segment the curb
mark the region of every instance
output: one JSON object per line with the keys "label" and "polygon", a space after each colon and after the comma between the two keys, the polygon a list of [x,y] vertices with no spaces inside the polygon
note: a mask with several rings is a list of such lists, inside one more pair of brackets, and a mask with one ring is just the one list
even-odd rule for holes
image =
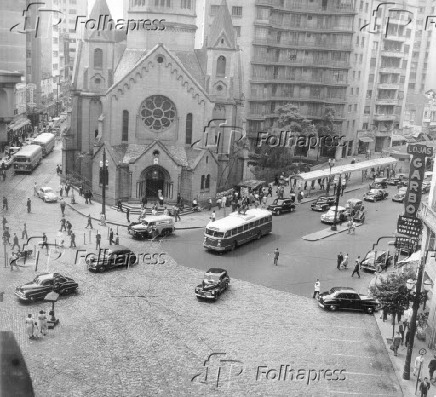
{"label": "curb", "polygon": [[[310,234],[302,237],[303,240],[310,241],[317,241],[330,237],[330,236],[342,233],[348,230],[349,229],[345,228],[342,230],[332,231],[332,233],[328,234],[323,237],[315,238],[313,239],[305,238],[311,235]],[[364,223],[359,223],[355,225],[356,228],[362,226],[363,224]],[[317,233],[316,231],[315,233],[311,233],[313,234]],[[328,230],[326,229],[325,229],[323,230]]]}
{"label": "curb", "polygon": [[[315,201],[320,197],[324,195],[325,197],[326,193],[323,194],[321,194],[316,197],[311,198],[313,197],[307,199],[303,201],[302,202],[301,204],[309,203],[310,202]],[[360,189],[366,185],[361,185],[361,186],[348,189],[344,191],[344,193],[348,193],[359,190]]]}

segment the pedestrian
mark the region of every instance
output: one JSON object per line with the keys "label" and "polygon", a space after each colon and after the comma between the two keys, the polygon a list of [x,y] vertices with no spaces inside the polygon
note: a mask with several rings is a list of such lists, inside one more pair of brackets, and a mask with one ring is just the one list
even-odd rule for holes
{"label": "pedestrian", "polygon": [[93,195],[91,191],[89,189],[88,191],[88,198],[89,204],[92,204],[92,201],[91,201],[93,197]]}
{"label": "pedestrian", "polygon": [[34,185],[34,197],[37,197],[38,191],[37,186],[37,182],[35,182]]}
{"label": "pedestrian", "polygon": [[3,227],[3,231],[5,229],[7,222],[7,220],[5,216],[4,215],[2,221]]}
{"label": "pedestrian", "polygon": [[402,322],[399,322],[399,327],[398,332],[400,333],[401,337],[401,345],[404,345],[404,327]]}
{"label": "pedestrian", "polygon": [[42,242],[42,244],[41,248],[44,249],[42,248],[46,247],[46,254],[48,255],[49,246],[48,245],[48,241],[47,237],[45,233],[43,233]]}
{"label": "pedestrian", "polygon": [[119,236],[117,232],[116,234],[115,241],[115,245],[119,245]]}
{"label": "pedestrian", "polygon": [[413,374],[414,376],[418,376],[418,372],[419,373],[421,368],[422,368],[424,361],[424,357],[422,353],[415,358],[415,360]]}
{"label": "pedestrian", "polygon": [[9,240],[10,238],[9,228],[5,228],[3,234],[3,240],[7,242],[7,244],[10,244]]}
{"label": "pedestrian", "polygon": [[360,279],[360,256],[358,256],[358,258],[356,260],[354,269],[351,276],[352,278],[353,276],[356,272]]}
{"label": "pedestrian", "polygon": [[68,197],[70,189],[70,187],[69,183],[67,183],[65,188],[66,196],[67,197]]}
{"label": "pedestrian", "polygon": [[326,194],[329,195],[330,187],[330,181],[327,181],[326,188]]}
{"label": "pedestrian", "polygon": [[163,215],[168,216],[169,216],[169,209],[168,211],[167,207],[165,207],[163,213]]}
{"label": "pedestrian", "polygon": [[31,200],[29,197],[27,200],[26,206],[27,204],[27,213],[31,213]]}
{"label": "pedestrian", "polygon": [[60,192],[59,190],[60,194],[60,197],[63,197],[63,185],[60,186]]}
{"label": "pedestrian", "polygon": [[430,361],[428,366],[429,370],[429,374],[430,380],[431,382],[433,379],[433,374],[436,369],[436,354],[431,361]]}
{"label": "pedestrian", "polygon": [[272,186],[269,186],[268,189],[267,197],[270,196],[272,197],[273,196],[272,193]]}
{"label": "pedestrian", "polygon": [[277,267],[278,263],[279,254],[279,250],[277,247],[274,252],[274,265],[276,265]]}
{"label": "pedestrian", "polygon": [[208,210],[210,211],[212,208],[212,199],[213,198],[209,197],[208,202]]}
{"label": "pedestrian", "polygon": [[60,221],[61,225],[61,227],[59,231],[62,232],[62,231],[66,231],[66,221],[65,217],[62,217]]}
{"label": "pedestrian", "polygon": [[109,244],[112,245],[113,241],[114,234],[112,228],[110,228],[109,239]]}
{"label": "pedestrian", "polygon": [[39,314],[37,317],[37,323],[39,336],[45,336],[46,334],[44,327],[44,322],[45,324],[46,317],[43,310],[41,310],[40,309]]}
{"label": "pedestrian", "polygon": [[301,204],[302,198],[302,193],[300,190],[297,195],[297,198],[298,204]]}
{"label": "pedestrian", "polygon": [[216,218],[216,215],[215,210],[214,210],[211,215],[210,218],[211,222],[215,222]]}
{"label": "pedestrian", "polygon": [[130,214],[130,210],[127,206],[126,210],[126,214],[127,222],[130,222],[129,216]]}
{"label": "pedestrian", "polygon": [[63,217],[65,214],[66,204],[64,200],[63,201],[63,197],[60,201],[60,206],[62,214]]}
{"label": "pedestrian", "polygon": [[337,269],[340,269],[341,264],[344,258],[342,254],[342,252],[340,252],[337,256]]}
{"label": "pedestrian", "polygon": [[319,279],[317,279],[314,285],[314,290],[313,297],[314,299],[318,297],[319,297],[320,289],[320,283]]}
{"label": "pedestrian", "polygon": [[[180,206],[181,202],[181,197],[180,193],[177,193],[177,205]],[[145,197],[144,198],[146,201]]]}
{"label": "pedestrian", "polygon": [[348,252],[344,257],[342,262],[341,264],[341,268],[347,269],[348,265],[348,258],[349,260]]}
{"label": "pedestrian", "polygon": [[123,212],[123,210],[122,203],[120,199],[118,199],[117,204],[117,211],[119,211]]}
{"label": "pedestrian", "polygon": [[342,184],[341,187],[341,197],[342,197],[346,188],[346,184]]}
{"label": "pedestrian", "polygon": [[79,196],[83,196],[83,184],[81,184],[79,188]]}
{"label": "pedestrian", "polygon": [[20,270],[18,265],[17,264],[18,256],[14,251],[11,255],[10,262],[9,260],[10,270],[13,271],[13,267],[15,266],[18,271]]}
{"label": "pedestrian", "polygon": [[17,237],[16,233],[14,233],[13,241],[13,245],[11,249],[14,250],[15,246],[19,247],[18,248],[19,251],[20,249],[18,235]]}
{"label": "pedestrian", "polygon": [[92,219],[90,214],[88,215],[87,226],[85,228],[91,227],[89,228],[93,229],[92,222],[91,223]]}
{"label": "pedestrian", "polygon": [[390,349],[394,351],[394,355],[397,356],[398,351],[401,341],[401,336],[399,332],[397,330],[395,337],[394,335],[393,341]]}
{"label": "pedestrian", "polygon": [[333,194],[335,197],[336,193],[337,185],[335,182],[333,185]]}
{"label": "pedestrian", "polygon": [[72,231],[72,225],[70,221],[66,221],[66,227],[67,235],[70,236]]}
{"label": "pedestrian", "polygon": [[423,381],[420,384],[419,389],[421,393],[421,397],[427,397],[429,388],[430,388],[430,382],[429,382],[427,377],[425,377]]}
{"label": "pedestrian", "polygon": [[32,316],[32,314],[28,314],[28,316],[26,319],[26,331],[29,338],[29,339],[33,339],[35,337],[34,334],[34,320]]}
{"label": "pedestrian", "polygon": [[347,234],[350,234],[352,232],[354,235],[355,231],[355,225],[353,221],[350,216],[350,218],[347,224],[347,230],[348,228]]}
{"label": "pedestrian", "polygon": [[26,224],[25,222],[24,224],[22,234],[22,239],[28,239]]}
{"label": "pedestrian", "polygon": [[178,205],[174,206],[174,210],[175,222],[180,221],[181,221],[181,218],[179,214],[180,210],[178,206],[176,206]]}
{"label": "pedestrian", "polygon": [[4,195],[3,197],[3,210],[6,210],[7,212],[8,208],[8,201],[6,197]]}
{"label": "pedestrian", "polygon": [[101,237],[100,233],[99,232],[98,230],[95,239],[96,237],[96,249],[95,247],[96,251],[98,249],[100,249]]}
{"label": "pedestrian", "polygon": [[74,232],[72,231],[71,230],[70,239],[71,237],[70,248],[74,248],[72,247],[76,248],[75,237],[76,237]]}

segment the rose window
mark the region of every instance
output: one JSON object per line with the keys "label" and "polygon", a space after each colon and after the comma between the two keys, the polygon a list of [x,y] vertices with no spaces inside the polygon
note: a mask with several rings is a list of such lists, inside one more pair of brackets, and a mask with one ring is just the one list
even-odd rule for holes
{"label": "rose window", "polygon": [[140,110],[140,116],[142,120],[146,127],[153,131],[157,132],[162,131],[168,128],[173,122],[175,118],[176,114],[175,106],[173,102],[164,96],[158,95],[148,97],[141,105]]}

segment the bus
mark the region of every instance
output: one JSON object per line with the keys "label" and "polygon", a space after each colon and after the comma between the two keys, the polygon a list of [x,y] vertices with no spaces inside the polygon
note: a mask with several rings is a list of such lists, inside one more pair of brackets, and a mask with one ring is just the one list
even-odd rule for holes
{"label": "bus", "polygon": [[14,156],[14,173],[22,172],[26,172],[31,173],[38,166],[41,161],[43,156],[43,152],[41,147],[37,145],[26,145],[18,152]]}
{"label": "bus", "polygon": [[45,157],[53,150],[55,143],[55,135],[51,133],[43,133],[38,136],[32,141],[32,145],[37,145],[41,147],[43,152],[43,157]]}
{"label": "bus", "polygon": [[204,241],[203,245],[206,249],[216,251],[226,251],[233,250],[239,246],[247,242],[255,239],[259,239],[263,236],[272,232],[272,212],[261,209],[250,209],[243,213],[234,212],[226,217],[213,222],[209,222],[205,230]]}

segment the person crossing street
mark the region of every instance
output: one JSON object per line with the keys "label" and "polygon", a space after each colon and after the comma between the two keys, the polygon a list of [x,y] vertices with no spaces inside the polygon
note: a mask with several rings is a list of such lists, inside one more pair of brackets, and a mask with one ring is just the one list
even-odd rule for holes
{"label": "person crossing street", "polygon": [[76,248],[75,237],[76,237],[74,232],[72,231],[71,230],[70,239],[71,237],[70,248],[74,248],[72,247]]}
{"label": "person crossing street", "polygon": [[96,237],[96,249],[95,247],[96,251],[98,249],[100,249],[101,237],[100,233],[99,232],[98,230],[95,239]]}
{"label": "person crossing street", "polygon": [[319,279],[317,279],[314,285],[314,290],[313,297],[314,299],[318,297],[319,297],[320,289],[320,283]]}
{"label": "person crossing street", "polygon": [[276,265],[277,267],[278,263],[279,254],[279,250],[277,247],[274,252],[274,265]]}
{"label": "person crossing street", "polygon": [[93,229],[93,226],[91,221],[92,221],[91,215],[89,213],[87,220],[87,226],[85,228],[91,227],[89,228]]}
{"label": "person crossing street", "polygon": [[62,217],[60,221],[61,223],[61,227],[59,231],[62,232],[62,231],[66,231],[66,221],[65,217]]}
{"label": "person crossing street", "polygon": [[359,255],[355,262],[355,266],[351,276],[352,278],[354,274],[357,274],[359,277],[360,279],[360,257]]}
{"label": "person crossing street", "polygon": [[60,201],[60,206],[62,214],[63,217],[65,214],[66,204],[64,200],[63,199],[62,197]]}
{"label": "person crossing street", "polygon": [[27,204],[27,213],[31,213],[31,200],[29,197],[27,200],[26,206]]}
{"label": "person crossing street", "polygon": [[340,252],[337,257],[337,269],[340,269],[340,266],[343,260],[343,257],[342,252]]}
{"label": "person crossing street", "polygon": [[15,246],[17,246],[19,251],[20,249],[18,236],[14,232],[13,243],[12,248],[10,249],[14,250]]}

